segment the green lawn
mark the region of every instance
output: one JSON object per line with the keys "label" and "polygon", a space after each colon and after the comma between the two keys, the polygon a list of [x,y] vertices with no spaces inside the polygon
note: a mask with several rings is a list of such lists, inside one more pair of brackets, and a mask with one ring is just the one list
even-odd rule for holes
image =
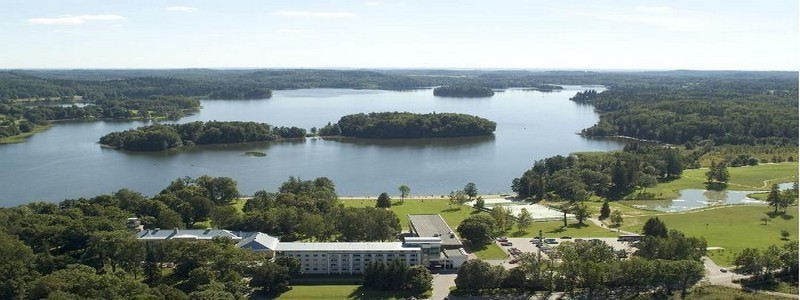
{"label": "green lawn", "polygon": [[[472,214],[480,212],[465,205],[450,205],[448,199],[441,199],[436,198],[432,199],[406,199],[403,204],[399,204],[396,200],[390,209],[395,212],[400,219],[403,229],[408,230],[408,214],[441,214],[443,218],[453,230],[465,219]],[[354,207],[375,206],[376,200],[341,200],[346,207]]]}
{"label": "green lawn", "polygon": [[[773,296],[761,293],[754,293],[745,291],[741,289],[720,286],[704,285],[699,285],[689,290],[689,293],[685,299],[690,300],[700,299],[707,300],[723,300],[736,299],[740,300],[785,299],[785,298]],[[681,299],[679,292],[667,299]],[[635,299],[651,299],[644,297],[638,297]]]}
{"label": "green lawn", "polygon": [[[690,236],[703,236],[707,241],[709,247],[721,247],[725,249],[709,251],[709,256],[718,264],[725,266],[730,266],[736,254],[744,248],[765,248],[770,245],[780,245],[785,243],[780,236],[781,230],[789,231],[791,240],[797,243],[798,231],[798,206],[790,207],[787,211],[787,215],[773,218],[765,225],[759,220],[772,209],[765,206],[728,206],[684,213],[662,214],[657,216],[671,229],[677,229]],[[626,218],[622,229],[639,233],[643,224],[650,216],[639,216],[641,217]]]}
{"label": "green lawn", "polygon": [[563,236],[576,237],[580,238],[585,237],[615,237],[619,234],[607,228],[599,227],[586,220],[584,225],[577,224],[577,221],[573,220],[568,220],[568,226],[563,228],[563,221],[557,221],[535,222],[523,231],[514,231],[509,234],[510,237],[535,237],[539,235],[540,229],[546,238],[558,238]]}
{"label": "green lawn", "polygon": [[488,245],[483,249],[473,252],[479,259],[486,260],[505,260],[508,256],[497,244],[493,243]]}
{"label": "green lawn", "polygon": [[[756,166],[748,166],[744,167],[728,168],[730,175],[730,180],[728,186],[728,190],[768,190],[772,183],[789,182],[797,180],[798,162],[788,162],[777,164],[763,164]],[[677,191],[684,189],[706,189],[705,178],[706,167],[701,169],[690,169],[684,170],[682,177],[676,180],[664,183],[660,183],[656,187],[650,188],[646,191],[655,194],[657,199],[673,199],[679,196]],[[769,183],[765,186],[764,181]]]}
{"label": "green lawn", "polygon": [[[294,285],[291,290],[280,295],[277,299],[406,299],[414,295],[404,293],[375,291],[363,288],[359,285]],[[426,299],[431,293],[419,296]]]}

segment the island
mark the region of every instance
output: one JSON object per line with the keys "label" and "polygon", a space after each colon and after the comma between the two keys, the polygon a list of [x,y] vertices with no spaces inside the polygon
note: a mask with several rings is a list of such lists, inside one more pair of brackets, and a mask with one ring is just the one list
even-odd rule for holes
{"label": "island", "polygon": [[473,85],[457,85],[453,86],[441,86],[434,89],[433,92],[434,96],[445,97],[454,97],[473,98],[490,97],[494,95],[494,91],[491,89],[486,87]]}
{"label": "island", "polygon": [[496,123],[487,119],[466,114],[448,113],[438,113],[418,114],[407,112],[374,112],[367,114],[362,113],[343,116],[336,124],[329,124],[320,129],[320,135],[325,136],[338,135],[348,137],[375,139],[402,139],[425,138],[447,138],[492,135],[496,128]]}
{"label": "island", "polygon": [[169,149],[195,145],[226,144],[271,141],[287,138],[301,138],[305,136],[305,129],[294,127],[273,127],[267,123],[245,122],[220,122],[216,121],[206,122],[198,121],[184,124],[157,124],[119,132],[112,132],[100,138],[100,144],[117,149],[135,151],[161,151]]}

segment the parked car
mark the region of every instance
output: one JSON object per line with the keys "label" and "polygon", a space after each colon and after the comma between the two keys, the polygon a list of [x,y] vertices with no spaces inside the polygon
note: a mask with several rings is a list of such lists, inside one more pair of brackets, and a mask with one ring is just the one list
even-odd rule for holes
{"label": "parked car", "polygon": [[511,242],[500,242],[500,245],[503,246],[511,246],[514,244]]}
{"label": "parked car", "polygon": [[497,238],[497,241],[500,242],[507,242],[508,240],[508,238],[506,237],[501,237]]}
{"label": "parked car", "polygon": [[578,238],[573,241],[577,243],[579,242],[583,242],[586,240]]}
{"label": "parked car", "polygon": [[545,243],[548,244],[556,244],[558,243],[556,239],[554,238],[547,238],[546,240],[545,238]]}
{"label": "parked car", "polygon": [[722,268],[721,267],[720,272],[725,273],[729,272],[728,271],[726,268]]}

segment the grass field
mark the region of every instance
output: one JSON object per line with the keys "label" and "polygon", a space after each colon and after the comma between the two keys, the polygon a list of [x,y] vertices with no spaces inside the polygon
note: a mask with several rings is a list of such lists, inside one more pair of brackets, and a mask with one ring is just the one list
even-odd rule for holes
{"label": "grass field", "polygon": [[[736,254],[744,248],[765,248],[773,244],[780,245],[786,242],[780,239],[781,230],[789,230],[791,240],[797,243],[798,231],[798,206],[789,207],[786,216],[780,216],[773,218],[766,225],[759,220],[772,209],[762,206],[729,206],[684,213],[662,214],[657,216],[671,229],[677,229],[690,236],[703,236],[707,241],[709,247],[721,247],[725,249],[709,251],[709,256],[718,264],[730,267]],[[642,217],[626,218],[623,226],[624,230],[639,232],[643,224],[650,216],[640,216]]]}
{"label": "grass field", "polygon": [[[785,299],[785,298],[773,296],[765,294],[748,292],[741,289],[720,286],[704,285],[693,287],[689,292],[689,293],[685,299],[690,300],[700,299],[707,300],[727,300],[731,299],[744,300],[754,300]],[[681,299],[679,292],[668,299]],[[640,297],[638,299],[650,299]]]}
{"label": "grass field", "polygon": [[473,252],[479,259],[486,260],[505,260],[508,256],[497,244],[493,243],[488,245],[483,249]]}
{"label": "grass field", "polygon": [[[396,293],[377,291],[362,288],[360,285],[293,285],[291,290],[280,295],[277,299],[406,299],[414,295],[403,293]],[[430,291],[428,294],[417,296],[424,299],[430,296]]]}

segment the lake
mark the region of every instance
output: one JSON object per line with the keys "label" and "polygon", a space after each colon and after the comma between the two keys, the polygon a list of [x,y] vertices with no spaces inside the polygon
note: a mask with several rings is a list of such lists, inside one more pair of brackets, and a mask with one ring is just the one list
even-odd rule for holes
{"label": "lake", "polygon": [[[402,184],[409,185],[412,195],[442,195],[463,187],[467,182],[475,182],[480,193],[509,193],[512,179],[519,176],[537,160],[555,155],[583,151],[603,151],[621,149],[623,144],[618,141],[587,139],[575,133],[596,123],[599,118],[591,106],[579,105],[568,100],[576,92],[595,87],[565,86],[565,90],[549,93],[516,89],[505,90],[490,98],[448,98],[434,97],[431,90],[394,91],[334,89],[317,89],[274,91],[272,99],[262,100],[203,100],[200,113],[180,119],[180,123],[195,121],[256,121],[278,126],[321,127],[345,115],[359,112],[406,111],[418,113],[449,112],[472,114],[498,122],[495,136],[472,138],[409,140],[330,140],[318,139],[252,144],[207,146],[153,153],[127,152],[99,147],[97,141],[101,135],[150,124],[143,121],[60,122],[48,130],[33,136],[25,143],[0,145],[0,199],[3,207],[40,200],[54,202],[68,198],[89,197],[128,188],[149,196],[158,192],[176,178],[187,176],[226,176],[235,178],[243,195],[260,190],[273,191],[290,176],[308,179],[324,176],[334,180],[340,195],[375,196],[380,193],[398,194],[397,187]],[[244,155],[249,151],[263,152],[267,156],[259,157]]]}
{"label": "lake", "polygon": [[[748,197],[749,194],[767,192],[765,191],[747,191],[725,190],[717,191],[713,190],[691,189],[679,190],[679,198],[672,200],[650,200],[624,201],[630,206],[644,209],[668,212],[679,212],[721,205],[767,205],[767,202]],[[782,190],[791,189],[794,183],[780,183],[778,187]]]}

